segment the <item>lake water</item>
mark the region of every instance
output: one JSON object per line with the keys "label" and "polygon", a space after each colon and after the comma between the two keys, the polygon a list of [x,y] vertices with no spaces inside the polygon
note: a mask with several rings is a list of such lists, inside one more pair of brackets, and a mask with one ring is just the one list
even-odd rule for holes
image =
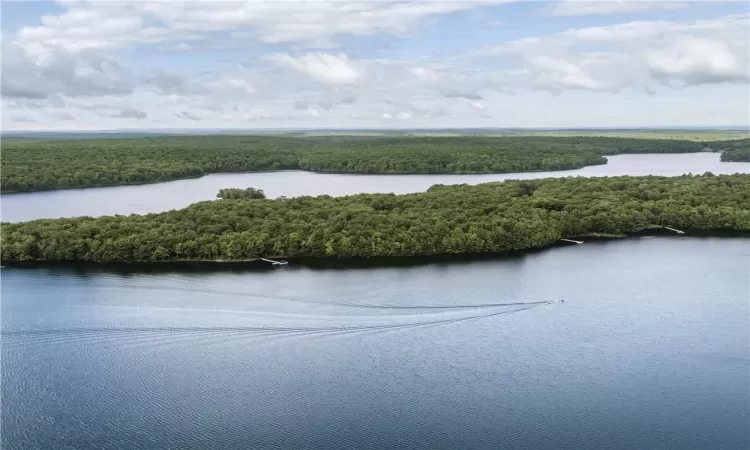
{"label": "lake water", "polygon": [[[611,449],[748,449],[750,413],[750,239],[676,236],[583,244],[472,262],[436,262],[394,267],[305,268],[294,265],[268,270],[194,270],[87,268],[5,268],[0,271],[1,448],[16,449],[308,448],[313,449],[454,448]],[[153,185],[84,189],[1,196],[4,222],[49,217],[157,212],[213,198],[219,188],[252,186],[264,189],[270,197],[368,192],[420,192],[437,183],[478,183],[514,178],[702,173],[750,173],[750,163],[720,163],[716,154],[624,155],[611,157],[608,165],[561,172],[490,175],[331,175],[302,172],[222,174]]]}
{"label": "lake water", "polygon": [[[6,268],[2,270],[2,449],[250,449],[522,448],[527,449],[749,449],[749,357],[750,239],[675,236],[586,243],[504,258],[467,262],[440,262],[402,267],[317,269],[291,266],[263,271],[127,271]],[[564,303],[542,303],[560,298]]]}
{"label": "lake water", "polygon": [[19,194],[0,195],[1,221],[14,222],[57,217],[141,214],[178,209],[195,202],[214,199],[219,189],[253,187],[263,189],[269,197],[330,194],[336,196],[363,193],[402,193],[421,192],[435,184],[475,184],[508,179],[524,179],[573,176],[655,175],[675,176],[687,173],[697,174],[710,171],[716,174],[750,173],[750,163],[738,162],[719,162],[719,153],[696,153],[692,154],[655,154],[610,156],[608,164],[567,171],[474,175],[389,175],[323,174],[299,171],[208,175],[200,178],[146,185],[64,190]]}

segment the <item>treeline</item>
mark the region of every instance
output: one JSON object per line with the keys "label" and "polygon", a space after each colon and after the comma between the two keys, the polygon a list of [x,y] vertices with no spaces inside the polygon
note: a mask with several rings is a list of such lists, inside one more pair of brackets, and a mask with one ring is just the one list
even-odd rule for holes
{"label": "treeline", "polygon": [[350,173],[492,173],[574,169],[589,165],[606,163],[605,155],[624,153],[672,153],[701,151],[704,145],[689,141],[588,137],[546,137],[524,136],[489,137],[325,137],[251,136],[163,136],[123,139],[51,140],[4,140],[0,176],[2,192],[23,192],[66,188],[105,186],[148,183],[200,176],[209,173],[297,169],[321,172]]}
{"label": "treeline", "polygon": [[566,178],[500,182],[480,185],[434,186],[424,193],[403,195],[365,194],[343,197],[322,196],[272,200],[225,200],[196,203],[184,209],[159,214],[42,220],[2,225],[2,259],[9,260],[106,261],[241,260],[263,257],[327,256],[333,257],[394,256],[463,253],[500,252],[544,246],[563,238],[598,233],[618,234],[636,232],[663,225],[686,229],[750,231],[750,175],[660,177]]}
{"label": "treeline", "polygon": [[741,140],[718,141],[710,143],[712,150],[722,151],[721,157],[721,161],[730,162],[750,162],[750,139],[739,139]]}

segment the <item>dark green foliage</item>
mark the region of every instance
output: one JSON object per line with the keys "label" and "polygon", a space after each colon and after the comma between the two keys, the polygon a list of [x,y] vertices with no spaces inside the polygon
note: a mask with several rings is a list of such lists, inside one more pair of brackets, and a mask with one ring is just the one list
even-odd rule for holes
{"label": "dark green foliage", "polygon": [[750,162],[750,147],[741,149],[728,150],[722,153],[721,157],[721,161],[728,162]]}
{"label": "dark green foliage", "polygon": [[265,199],[266,197],[264,191],[261,189],[257,189],[250,187],[251,188],[242,189],[234,188],[220,189],[217,195],[217,198],[222,199]]}
{"label": "dark green foliage", "polygon": [[547,245],[561,238],[597,233],[619,234],[641,231],[656,225],[666,225],[686,229],[750,231],[750,175],[672,177],[567,178],[512,181],[471,186],[434,186],[424,193],[404,195],[364,194],[338,198],[326,196],[271,200],[226,200],[196,203],[184,209],[157,214],[88,218],[55,219],[2,225],[2,257],[7,260],[151,261],[162,260],[241,260],[267,256],[391,256],[510,251]]}
{"label": "dark green foliage", "polygon": [[688,141],[595,137],[537,137],[533,136],[481,137],[345,137],[305,138],[282,136],[163,136],[126,139],[52,140],[3,140],[0,178],[3,192],[23,192],[78,187],[108,186],[157,182],[199,176],[209,173],[297,169],[321,172],[364,173],[490,173],[575,169],[589,165],[606,163],[605,155],[624,153],[673,153],[702,151],[703,145]]}
{"label": "dark green foliage", "polygon": [[711,143],[711,148],[716,151],[722,151],[721,157],[721,161],[728,162],[750,162],[750,139],[739,139],[741,140],[719,141]]}

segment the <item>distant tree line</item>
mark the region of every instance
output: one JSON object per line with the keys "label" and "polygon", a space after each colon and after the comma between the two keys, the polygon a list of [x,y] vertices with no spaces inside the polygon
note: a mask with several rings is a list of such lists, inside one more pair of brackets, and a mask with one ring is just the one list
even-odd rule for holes
{"label": "distant tree line", "polygon": [[702,151],[703,143],[667,139],[637,139],[602,137],[478,136],[438,137],[302,137],[257,136],[172,136],[106,139],[70,140],[4,140],[0,163],[0,184],[4,193],[87,187],[148,183],[200,176],[208,173],[283,170],[290,169],[338,173],[413,173],[422,174],[445,173],[500,173],[576,169],[589,165],[607,163],[603,156],[624,153],[677,153]]}
{"label": "distant tree line", "polygon": [[158,214],[42,220],[2,225],[2,259],[7,260],[105,261],[239,260],[278,256],[365,257],[500,252],[544,246],[563,238],[597,233],[616,234],[631,233],[665,225],[685,229],[750,231],[750,175],[705,176],[658,177],[568,178],[510,181],[479,185],[433,186],[427,192],[407,195],[365,194],[343,197],[324,196],[269,200],[243,199],[201,202],[182,209]]}

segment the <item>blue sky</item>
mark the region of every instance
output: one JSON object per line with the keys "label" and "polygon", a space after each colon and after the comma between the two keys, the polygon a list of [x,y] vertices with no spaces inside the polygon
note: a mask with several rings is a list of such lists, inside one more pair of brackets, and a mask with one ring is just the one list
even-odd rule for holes
{"label": "blue sky", "polygon": [[341,1],[133,2],[67,0],[58,2],[3,1],[2,124],[5,130],[65,130],[151,128],[337,128],[710,126],[747,125],[750,120],[748,2],[721,1],[563,0],[557,2],[493,0],[458,2],[444,0],[356,2]]}

